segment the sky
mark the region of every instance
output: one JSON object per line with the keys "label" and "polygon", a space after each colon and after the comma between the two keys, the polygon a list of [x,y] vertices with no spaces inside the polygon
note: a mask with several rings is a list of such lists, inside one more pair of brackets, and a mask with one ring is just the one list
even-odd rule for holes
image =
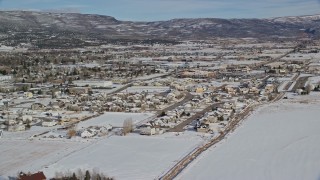
{"label": "sky", "polygon": [[265,18],[286,16],[305,15],[320,14],[320,0],[0,0],[0,10],[24,10],[60,12],[76,12],[88,14],[97,14],[113,16],[117,19],[122,20],[147,21],[167,20],[177,18],[260,18]]}

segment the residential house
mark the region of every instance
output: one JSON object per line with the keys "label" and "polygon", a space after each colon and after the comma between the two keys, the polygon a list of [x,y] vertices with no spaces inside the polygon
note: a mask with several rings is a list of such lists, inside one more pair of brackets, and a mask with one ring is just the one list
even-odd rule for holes
{"label": "residential house", "polygon": [[46,180],[46,177],[43,172],[33,173],[35,174],[29,174],[31,173],[26,174],[22,172],[19,174],[18,180]]}
{"label": "residential house", "polygon": [[52,127],[58,124],[57,123],[56,121],[43,121],[42,124],[43,127]]}
{"label": "residential house", "polygon": [[96,134],[97,136],[97,134],[96,130],[92,129],[88,129],[86,130],[85,130],[79,135],[83,138],[87,138],[94,137]]}
{"label": "residential house", "polygon": [[145,124],[144,124],[139,127],[140,133],[142,135],[154,135],[156,132],[156,128],[154,127],[153,126],[151,123],[147,123]]}
{"label": "residential house", "polygon": [[25,125],[21,124],[16,124],[18,125],[8,126],[8,130],[9,132],[24,131],[26,130]]}

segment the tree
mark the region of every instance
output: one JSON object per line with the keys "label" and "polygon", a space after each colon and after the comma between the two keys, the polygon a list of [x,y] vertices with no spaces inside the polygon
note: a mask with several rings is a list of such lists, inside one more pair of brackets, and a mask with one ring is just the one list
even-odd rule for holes
{"label": "tree", "polygon": [[73,180],[77,180],[77,178],[74,172],[71,179]]}
{"label": "tree", "polygon": [[72,129],[69,129],[68,133],[67,133],[69,137],[73,137],[77,135],[75,134],[77,134],[75,129],[74,128],[70,128]]}
{"label": "tree", "polygon": [[166,116],[166,114],[163,110],[160,115],[159,113],[159,116],[157,117],[161,117]]}
{"label": "tree", "polygon": [[309,83],[306,87],[306,91],[308,95],[313,89],[314,89],[312,85],[310,84]]}
{"label": "tree", "polygon": [[30,88],[26,85],[25,84],[22,88],[22,91],[27,92],[29,89]]}
{"label": "tree", "polygon": [[72,78],[70,76],[68,79],[68,84],[73,84]]}
{"label": "tree", "polygon": [[132,119],[130,118],[125,120],[124,119],[123,126],[123,134],[125,135],[131,132],[132,132],[133,128],[133,126]]}
{"label": "tree", "polygon": [[90,173],[87,169],[84,180],[90,180],[91,178]]}

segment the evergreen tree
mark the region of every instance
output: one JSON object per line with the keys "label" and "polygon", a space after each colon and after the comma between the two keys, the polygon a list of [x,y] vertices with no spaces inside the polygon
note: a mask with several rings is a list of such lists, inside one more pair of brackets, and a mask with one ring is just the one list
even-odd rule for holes
{"label": "evergreen tree", "polygon": [[76,173],[73,173],[72,178],[72,180],[77,180],[77,178],[75,174]]}
{"label": "evergreen tree", "polygon": [[87,169],[85,176],[85,179],[83,180],[90,180],[91,178],[90,173]]}
{"label": "evergreen tree", "polygon": [[97,174],[96,180],[102,180],[99,174]]}

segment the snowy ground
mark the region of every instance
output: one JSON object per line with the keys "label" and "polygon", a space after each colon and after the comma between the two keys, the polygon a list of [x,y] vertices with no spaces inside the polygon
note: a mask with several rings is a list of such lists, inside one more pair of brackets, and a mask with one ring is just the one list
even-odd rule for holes
{"label": "snowy ground", "polygon": [[284,100],[272,105],[267,105],[254,112],[234,133],[227,137],[224,141],[213,147],[201,155],[184,170],[176,179],[222,179],[226,180],[241,179],[258,179],[262,180],[279,179],[291,179],[289,180],[312,179],[316,180],[320,178],[320,147],[319,143],[320,133],[319,129],[320,125],[320,113],[319,109],[320,101],[320,93],[314,93],[309,96],[290,96],[289,100]]}
{"label": "snowy ground", "polygon": [[86,128],[90,126],[102,126],[109,125],[109,124],[115,127],[122,127],[123,125],[124,120],[128,119],[132,119],[133,123],[135,124],[154,115],[155,114],[149,113],[132,113],[114,112],[108,112],[104,114],[95,118],[90,119],[79,123],[77,126],[79,128]]}
{"label": "snowy ground", "polygon": [[43,170],[47,177],[53,177],[55,172],[65,172],[66,170],[89,169],[98,168],[100,172],[116,178],[117,179],[155,179],[171,168],[175,163],[201,143],[201,139],[196,136],[182,135],[178,137],[174,136],[167,137],[165,136],[157,136],[153,137],[132,135],[127,137],[113,136],[108,139],[104,139],[93,144],[49,166]]}
{"label": "snowy ground", "polygon": [[[195,132],[175,133],[168,133],[157,136],[143,136],[136,134],[130,134],[127,136],[119,136],[103,137],[96,139],[84,139],[74,138],[70,139],[60,138],[55,139],[39,137],[29,138],[33,135],[51,130],[51,128],[35,127],[28,131],[14,133],[12,132],[5,132],[3,137],[0,140],[0,179],[7,179],[8,176],[16,176],[19,171],[32,172],[43,171],[48,178],[52,178],[56,172],[69,172],[80,168],[87,170],[99,169],[100,172],[119,179],[154,179],[159,177],[169,170],[180,159],[210,138],[211,134],[201,134]],[[125,115],[134,119],[148,117],[153,114],[131,114]],[[118,113],[118,116],[124,118],[123,113]],[[100,122],[106,122],[103,117]],[[88,122],[91,126],[90,120],[82,123]],[[110,114],[106,113],[110,119]],[[96,119],[95,123],[100,123]]]}
{"label": "snowy ground", "polygon": [[36,140],[13,140],[1,139],[0,142],[0,176],[16,176],[19,171],[29,172],[36,172],[41,169],[46,167],[47,165],[51,164],[73,152],[81,148],[85,144],[78,142],[74,142],[68,141],[66,142]]}

